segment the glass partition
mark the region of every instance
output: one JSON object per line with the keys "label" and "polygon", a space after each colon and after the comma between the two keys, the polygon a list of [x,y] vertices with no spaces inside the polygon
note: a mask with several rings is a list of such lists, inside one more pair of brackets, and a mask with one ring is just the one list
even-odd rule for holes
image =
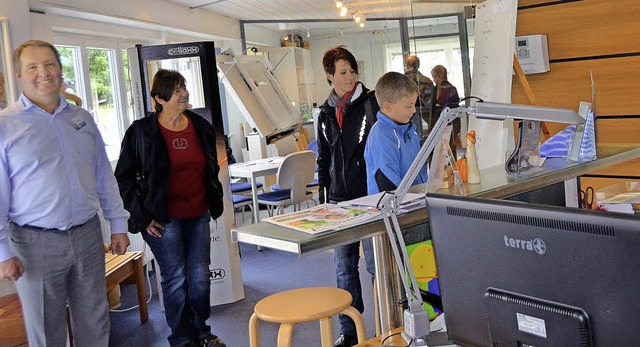
{"label": "glass partition", "polygon": [[[448,68],[450,81],[457,87],[462,97],[470,84],[470,64],[473,53],[473,39],[469,40],[470,35],[466,33],[467,25],[461,13],[441,16],[399,19],[367,19],[363,29],[352,21],[336,20],[283,21],[279,22],[253,21],[243,22],[243,49],[249,53],[254,46],[259,52],[261,47],[299,47],[308,48],[311,53],[311,66],[304,66],[305,69],[311,69],[313,84],[311,99],[318,104],[323,103],[330,90],[322,66],[322,54],[328,49],[342,44],[353,53],[362,69],[359,78],[368,88],[373,89],[379,77],[389,71],[404,72],[404,61],[408,55],[415,54],[421,59],[421,72],[429,77],[432,66],[443,65]],[[285,69],[281,66],[277,69]]]}

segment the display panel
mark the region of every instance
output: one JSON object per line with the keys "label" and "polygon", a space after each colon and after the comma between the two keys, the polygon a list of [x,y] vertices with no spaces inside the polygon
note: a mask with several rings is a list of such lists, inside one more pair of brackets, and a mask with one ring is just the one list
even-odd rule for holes
{"label": "display panel", "polygon": [[637,266],[640,262],[640,217],[615,213],[529,204],[518,202],[428,194],[427,199],[430,228],[439,274],[439,281],[449,339],[462,346],[636,346],[640,302],[637,298],[640,278],[637,273]]}

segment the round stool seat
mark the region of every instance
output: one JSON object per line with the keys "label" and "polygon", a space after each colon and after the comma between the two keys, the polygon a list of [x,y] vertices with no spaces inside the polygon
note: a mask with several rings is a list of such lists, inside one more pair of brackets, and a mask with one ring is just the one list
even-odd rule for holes
{"label": "round stool seat", "polygon": [[338,314],[343,314],[348,316],[354,321],[359,342],[364,342],[366,338],[366,330],[363,318],[356,308],[351,307],[352,297],[350,293],[342,289],[331,287],[309,287],[295,289],[273,294],[259,301],[254,307],[254,312],[251,317],[249,323],[250,347],[260,347],[259,330],[259,320],[280,324],[277,347],[291,347],[291,341],[293,329],[296,324],[318,320],[320,325],[322,347],[333,347],[333,335],[331,323],[331,316]]}
{"label": "round stool seat", "polygon": [[311,287],[289,290],[271,295],[261,300],[255,305],[254,310],[255,313],[261,320],[278,323],[297,323],[313,321],[318,319],[335,315],[340,313],[351,305],[352,299],[350,293],[342,289],[331,287]]}

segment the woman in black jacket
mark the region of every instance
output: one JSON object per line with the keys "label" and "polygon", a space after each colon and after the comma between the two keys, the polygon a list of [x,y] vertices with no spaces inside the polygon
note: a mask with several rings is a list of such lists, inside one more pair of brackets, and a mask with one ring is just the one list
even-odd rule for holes
{"label": "woman in black jacket", "polygon": [[[362,83],[358,82],[358,67],[354,56],[343,45],[324,52],[323,64],[328,83],[333,87],[326,101],[321,107],[321,112],[318,119],[318,160],[318,178],[320,189],[320,202],[329,202],[334,203],[361,197],[367,195],[366,165],[364,159],[364,150],[368,134],[379,109],[374,93],[369,91]],[[336,266],[337,286],[350,292],[353,298],[352,306],[363,313],[364,307],[358,269],[359,253],[359,242],[335,248],[334,261]],[[340,315],[339,319],[341,324],[340,337],[336,342],[335,346],[351,346],[357,343],[355,325],[348,316]],[[374,272],[374,263],[371,239],[362,240],[367,270],[373,278]]]}
{"label": "woman in black jacket", "polygon": [[165,315],[172,332],[168,339],[171,346],[225,346],[221,339],[214,335],[206,322],[210,315],[210,219],[221,216],[223,207],[221,183],[218,178],[219,166],[217,160],[213,126],[198,115],[188,110],[189,93],[186,89],[184,77],[174,70],[160,70],[155,75],[151,92],[156,111],[148,117],[135,121],[127,131],[123,140],[122,149],[115,173],[125,208],[131,213],[131,221],[150,247],[161,270]]}

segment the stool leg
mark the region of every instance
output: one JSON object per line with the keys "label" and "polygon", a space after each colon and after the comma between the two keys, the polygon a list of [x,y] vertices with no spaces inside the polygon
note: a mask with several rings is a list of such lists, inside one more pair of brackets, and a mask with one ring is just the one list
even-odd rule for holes
{"label": "stool leg", "polygon": [[251,317],[249,323],[249,331],[250,343],[250,347],[260,347],[259,332],[259,320],[256,314],[254,313]]}
{"label": "stool leg", "polygon": [[321,346],[324,347],[333,347],[333,335],[331,317],[326,317],[319,320],[320,324],[321,336]]}
{"label": "stool leg", "polygon": [[362,343],[366,341],[366,328],[362,317],[358,310],[350,306],[343,311],[341,313],[351,317],[355,324],[357,333],[358,343]]}
{"label": "stool leg", "polygon": [[277,346],[280,347],[291,347],[292,339],[292,334],[293,328],[296,324],[286,323],[282,323],[279,329],[277,341],[278,341]]}

